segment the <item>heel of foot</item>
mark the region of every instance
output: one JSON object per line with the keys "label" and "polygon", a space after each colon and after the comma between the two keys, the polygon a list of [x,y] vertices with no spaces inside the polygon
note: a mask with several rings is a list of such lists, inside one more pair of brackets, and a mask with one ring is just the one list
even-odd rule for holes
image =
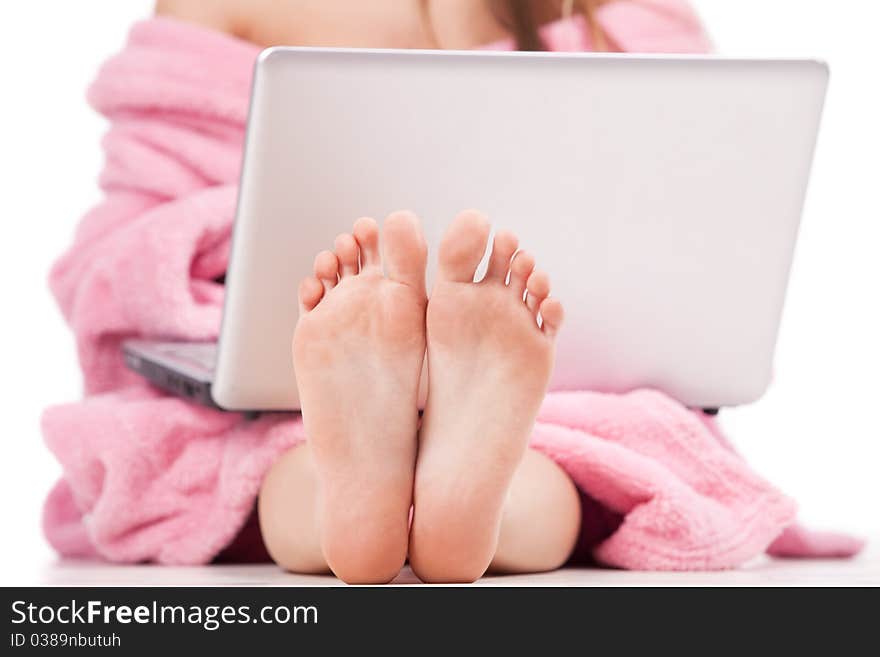
{"label": "heel of foot", "polygon": [[409,558],[411,567],[418,577],[426,582],[437,582],[459,583],[476,581],[485,573],[494,555],[497,546],[502,504],[491,499],[494,495],[480,482],[464,496],[468,499],[482,499],[483,503],[476,505],[463,505],[459,500],[436,494],[438,489],[442,490],[446,483],[442,477],[456,476],[451,472],[438,473],[432,476],[423,472],[417,489],[424,491],[421,498],[417,497],[409,544]]}
{"label": "heel of foot", "polygon": [[382,584],[390,582],[398,575],[405,562],[407,550],[407,536],[396,536],[397,532],[391,534],[356,530],[347,532],[343,535],[331,537],[324,537],[323,546],[324,557],[333,573],[340,579],[349,584]]}
{"label": "heel of foot", "polygon": [[413,571],[420,580],[427,583],[471,583],[483,576],[488,568],[495,550],[495,541],[488,544],[475,537],[460,536],[461,541],[449,540],[448,528],[444,528],[442,536],[423,536],[411,542],[409,562]]}

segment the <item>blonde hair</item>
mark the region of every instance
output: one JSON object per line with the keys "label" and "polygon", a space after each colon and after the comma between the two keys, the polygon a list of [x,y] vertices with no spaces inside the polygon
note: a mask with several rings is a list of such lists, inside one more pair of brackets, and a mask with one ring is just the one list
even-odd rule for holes
{"label": "blonde hair", "polygon": [[[490,8],[498,21],[511,33],[518,50],[529,51],[539,51],[547,49],[540,36],[540,24],[533,11],[535,1],[548,3],[554,0],[487,0]],[[583,16],[589,29],[594,49],[598,51],[606,51],[610,48],[608,40],[596,18],[599,7],[614,0],[555,0],[560,7],[560,18],[568,18],[577,13]],[[427,31],[434,34],[428,4],[430,0],[421,0],[422,15]]]}
{"label": "blonde hair", "polygon": [[607,1],[605,0],[564,0],[563,11],[563,16],[567,17],[571,15],[576,6],[587,22],[590,32],[594,49],[598,51],[608,51],[608,45],[607,37],[596,19],[596,14],[599,7]]}

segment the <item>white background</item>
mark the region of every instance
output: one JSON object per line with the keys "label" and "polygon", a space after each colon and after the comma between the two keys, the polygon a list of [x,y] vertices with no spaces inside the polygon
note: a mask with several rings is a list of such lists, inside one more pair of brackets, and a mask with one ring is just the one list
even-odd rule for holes
{"label": "white background", "polygon": [[[880,535],[880,435],[876,412],[880,390],[880,196],[880,117],[880,41],[876,37],[880,4],[864,0],[696,0],[695,4],[722,54],[821,57],[832,65],[832,81],[776,359],[776,379],[768,396],[754,406],[723,412],[723,424],[754,466],[801,501],[803,519],[814,525]],[[99,198],[94,180],[101,165],[99,140],[104,124],[84,103],[84,91],[101,60],[121,46],[128,24],[151,12],[150,0],[90,0],[86,2],[31,0],[0,3],[0,135],[3,235],[0,239],[0,282],[4,309],[0,339],[0,397],[4,413],[0,460],[0,499],[3,505],[0,585],[11,575],[37,569],[53,558],[38,529],[42,500],[60,471],[42,444],[38,424],[44,405],[76,399],[81,388],[72,342],[44,282],[51,262],[69,243],[77,218]]]}

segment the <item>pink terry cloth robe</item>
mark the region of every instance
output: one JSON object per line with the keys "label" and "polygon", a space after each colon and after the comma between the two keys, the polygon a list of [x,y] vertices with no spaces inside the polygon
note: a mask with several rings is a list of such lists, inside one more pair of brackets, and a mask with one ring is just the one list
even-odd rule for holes
{"label": "pink terry cloth robe", "polygon": [[[46,409],[42,424],[46,443],[61,464],[64,473],[45,503],[44,530],[49,541],[61,555],[97,557],[116,562],[206,563],[216,559],[253,527],[253,509],[262,478],[277,456],[306,439],[299,414],[267,413],[256,419],[196,406],[156,390],[125,368],[119,349],[122,339],[135,336],[188,340],[213,340],[219,331],[224,289],[218,281],[226,271],[252,70],[259,48],[229,36],[167,18],[154,18],[134,25],[124,50],[106,62],[88,93],[89,102],[111,122],[104,143],[107,164],[99,180],[106,197],[81,220],[72,245],[51,270],[51,288],[75,336],[86,389],[84,400]],[[860,541],[843,536],[814,534],[794,525],[795,503],[754,472],[730,449],[714,422],[657,392],[642,390],[622,395],[575,392],[549,394],[541,410],[531,444],[557,461],[587,496],[620,519],[617,528],[591,549],[600,564],[633,569],[718,569],[735,567],[767,550],[785,556],[847,556],[860,551]],[[704,52],[710,45],[689,6],[680,0],[622,0],[601,7],[597,18],[614,48],[632,52]],[[544,37],[553,49],[590,49],[590,38],[582,20],[575,18],[545,27]]]}

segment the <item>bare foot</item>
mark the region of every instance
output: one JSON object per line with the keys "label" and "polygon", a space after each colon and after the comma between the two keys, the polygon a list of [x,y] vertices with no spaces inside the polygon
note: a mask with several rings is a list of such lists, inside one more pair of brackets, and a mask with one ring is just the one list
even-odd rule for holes
{"label": "bare foot", "polygon": [[[556,299],[547,299],[550,289],[548,276],[534,269],[534,259],[525,252],[515,253],[519,242],[513,234],[502,232],[496,235],[487,276],[479,283],[473,283],[474,273],[483,255],[489,233],[488,219],[475,212],[464,212],[456,218],[440,246],[438,279],[430,297],[426,316],[429,394],[421,428],[414,495],[414,514],[410,540],[410,562],[417,575],[425,581],[471,581],[481,576],[495,554],[504,501],[516,467],[521,461],[553,367],[556,333],[563,318],[562,306]],[[539,327],[538,313],[544,318]]]}
{"label": "bare foot", "polygon": [[313,455],[319,484],[318,520],[324,557],[335,574],[347,582],[388,582],[398,573],[406,558],[418,425],[418,390],[425,349],[425,271],[427,247],[414,214],[394,213],[384,221],[382,258],[379,251],[379,229],[373,219],[359,219],[352,233],[338,236],[334,252],[322,252],[315,258],[315,276],[302,281],[299,291],[301,314],[293,339],[293,355],[305,427]]}

